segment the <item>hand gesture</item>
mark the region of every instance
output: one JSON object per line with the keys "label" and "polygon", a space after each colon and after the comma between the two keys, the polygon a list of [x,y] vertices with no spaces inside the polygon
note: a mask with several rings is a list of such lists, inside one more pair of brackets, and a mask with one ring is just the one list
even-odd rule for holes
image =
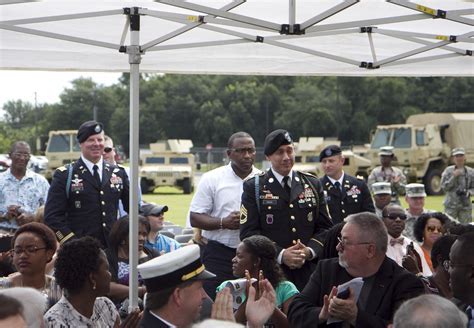
{"label": "hand gesture", "polygon": [[264,323],[268,320],[273,313],[275,309],[276,303],[276,295],[275,291],[270,283],[267,279],[263,279],[258,281],[260,296],[256,301],[256,296],[257,292],[253,286],[250,286],[245,311],[247,319],[248,325],[250,328],[262,327]]}
{"label": "hand gesture", "polygon": [[463,174],[464,172],[464,170],[460,168],[456,168],[455,170],[454,168],[453,175],[455,177],[457,177]]}
{"label": "hand gesture", "polygon": [[357,317],[358,310],[355,298],[355,294],[353,290],[349,288],[350,293],[348,299],[341,299],[336,296],[329,300],[329,315],[347,322],[355,326],[355,324]]}
{"label": "hand gesture", "polygon": [[321,321],[325,321],[328,319],[329,315],[329,303],[330,299],[331,299],[337,295],[337,288],[335,287],[333,287],[329,295],[324,295],[323,300],[323,306],[319,314],[319,320]]}
{"label": "hand gesture", "polygon": [[422,265],[421,264],[421,259],[419,255],[414,249],[412,245],[411,244],[407,246],[407,251],[406,255],[402,258],[402,266],[407,270],[412,273],[416,274],[421,272]]}
{"label": "hand gesture", "polygon": [[213,319],[227,321],[235,322],[233,311],[233,299],[229,288],[226,287],[216,294],[216,298],[214,303],[212,307],[211,318]]}
{"label": "hand gesture", "polygon": [[238,211],[232,211],[227,217],[223,218],[222,223],[222,227],[225,229],[236,230],[240,229],[240,212]]}
{"label": "hand gesture", "polygon": [[296,269],[300,268],[304,265],[306,258],[306,250],[305,252],[306,247],[302,244],[299,241],[298,243],[284,250],[282,257],[282,262],[286,265],[291,269]]}

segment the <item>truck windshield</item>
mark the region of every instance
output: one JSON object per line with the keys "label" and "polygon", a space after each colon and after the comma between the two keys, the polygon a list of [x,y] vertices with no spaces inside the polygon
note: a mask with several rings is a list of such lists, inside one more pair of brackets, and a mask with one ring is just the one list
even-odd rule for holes
{"label": "truck windshield", "polygon": [[409,128],[399,128],[394,131],[392,146],[395,148],[410,148],[411,146],[411,129]]}
{"label": "truck windshield", "polygon": [[170,157],[170,164],[188,164],[188,158],[184,157]]}
{"label": "truck windshield", "polygon": [[389,145],[391,133],[393,131],[389,129],[379,129],[381,130],[377,130],[374,136],[371,146],[372,149],[378,149],[381,147]]}
{"label": "truck windshield", "polygon": [[165,162],[165,158],[163,157],[147,157],[145,161],[145,163],[150,164],[164,164]]}
{"label": "truck windshield", "polygon": [[70,135],[60,134],[55,134],[57,135],[52,135],[48,143],[47,151],[50,152],[69,152],[70,150]]}

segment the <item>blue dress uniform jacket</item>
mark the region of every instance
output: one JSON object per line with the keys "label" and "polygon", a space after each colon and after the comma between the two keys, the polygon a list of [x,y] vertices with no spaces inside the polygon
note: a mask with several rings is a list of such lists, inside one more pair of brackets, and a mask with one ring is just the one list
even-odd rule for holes
{"label": "blue dress uniform jacket", "polygon": [[170,326],[158,318],[151,314],[149,310],[145,309],[143,313],[143,317],[140,322],[139,325],[140,328],[169,328]]}
{"label": "blue dress uniform jacket", "polygon": [[[278,254],[284,249],[294,245],[299,241],[314,251],[315,255],[319,257],[322,251],[326,232],[333,225],[328,215],[321,186],[317,178],[305,173],[294,171],[291,188],[291,196],[288,195],[270,170],[259,175],[259,186],[258,195],[256,195],[256,181],[255,177],[244,182],[241,210],[240,227],[240,239],[255,235],[264,235],[275,242]],[[293,270],[282,263],[282,267],[288,279],[294,283],[300,291],[304,287],[312,272],[315,264],[311,261],[306,261],[302,268]]]}
{"label": "blue dress uniform jacket", "polygon": [[100,187],[81,159],[72,164],[72,176],[68,196],[66,190],[68,175],[68,166],[57,169],[53,177],[45,208],[45,223],[55,231],[58,240],[61,244],[73,237],[91,236],[99,240],[104,247],[108,247],[109,233],[112,225],[117,218],[119,198],[121,199],[127,212],[129,203],[129,180],[124,169],[104,162],[102,172],[102,181]]}
{"label": "blue dress uniform jacket", "polygon": [[338,192],[326,175],[320,179],[320,182],[324,191],[325,200],[328,206],[329,212],[333,222],[335,224],[342,222],[348,215],[367,211],[370,212],[375,213],[374,203],[367,185],[364,181],[345,174],[343,178],[342,191]]}

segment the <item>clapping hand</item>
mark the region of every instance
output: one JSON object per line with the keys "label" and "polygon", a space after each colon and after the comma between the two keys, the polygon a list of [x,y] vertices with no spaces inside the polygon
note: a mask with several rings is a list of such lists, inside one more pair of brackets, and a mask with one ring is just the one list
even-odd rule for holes
{"label": "clapping hand", "polygon": [[276,304],[276,294],[274,288],[268,280],[263,278],[263,274],[260,270],[258,285],[258,293],[256,290],[250,283],[250,275],[247,276],[248,286],[249,286],[246,307],[245,311],[249,328],[253,328],[262,327],[274,312]]}
{"label": "clapping hand", "polygon": [[216,294],[216,298],[214,303],[212,307],[211,318],[213,319],[227,321],[235,322],[236,321],[234,317],[233,310],[233,302],[232,295],[229,288],[226,287]]}

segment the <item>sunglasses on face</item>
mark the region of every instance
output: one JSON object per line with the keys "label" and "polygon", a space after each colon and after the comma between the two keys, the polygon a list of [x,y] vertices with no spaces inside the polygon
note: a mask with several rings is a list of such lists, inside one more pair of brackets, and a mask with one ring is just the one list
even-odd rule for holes
{"label": "sunglasses on face", "polygon": [[105,147],[104,150],[105,153],[109,153],[114,149],[110,147],[109,147]]}
{"label": "sunglasses on face", "polygon": [[432,226],[427,226],[426,228],[428,232],[432,232],[430,233],[437,231],[440,233],[443,233],[443,229],[442,227]]}
{"label": "sunglasses on face", "polygon": [[391,220],[396,220],[398,218],[401,220],[405,220],[407,219],[407,215],[403,214],[397,214],[393,213],[395,214],[390,214],[387,216],[385,216],[385,218],[389,218]]}

